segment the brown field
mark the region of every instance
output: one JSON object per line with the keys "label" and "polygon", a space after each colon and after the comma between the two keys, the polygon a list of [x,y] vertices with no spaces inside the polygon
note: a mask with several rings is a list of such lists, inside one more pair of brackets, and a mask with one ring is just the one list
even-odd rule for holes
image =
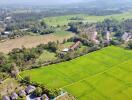
{"label": "brown field", "polygon": [[55,41],[59,40],[61,42],[65,39],[67,39],[75,35],[73,34],[69,34],[65,36],[59,36],[51,34],[47,35],[41,36],[23,36],[25,37],[10,40],[6,40],[6,41],[0,43],[0,52],[7,53],[9,53],[12,49],[17,48],[21,48],[23,46],[27,48],[30,48],[35,47],[40,44],[45,44],[49,42],[50,41]]}

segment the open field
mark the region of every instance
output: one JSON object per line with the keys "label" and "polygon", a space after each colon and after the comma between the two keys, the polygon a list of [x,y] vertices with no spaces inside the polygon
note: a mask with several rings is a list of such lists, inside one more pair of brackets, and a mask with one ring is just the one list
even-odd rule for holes
{"label": "open field", "polygon": [[127,12],[120,14],[116,14],[105,16],[92,16],[84,14],[71,15],[61,16],[53,17],[45,18],[44,20],[48,25],[52,26],[63,25],[67,25],[69,22],[81,21],[80,20],[71,20],[70,19],[70,18],[75,17],[76,17],[76,16],[84,19],[85,20],[81,20],[82,21],[87,22],[91,22],[89,23],[95,22],[102,21],[107,18],[113,18],[119,20],[128,19],[132,18],[132,12]]}
{"label": "open field", "polygon": [[[38,35],[40,36],[25,36],[21,38],[14,39],[5,41],[6,42],[0,42],[0,52],[8,53],[10,51],[15,48],[21,48],[23,46],[27,47],[25,48],[30,48],[35,47],[40,44],[44,43],[48,43],[50,41],[58,41],[56,40],[63,41],[65,39],[69,38],[73,36],[74,36],[74,34],[66,32],[64,33],[63,34],[61,33],[55,33],[47,35],[42,35],[44,36],[40,35],[42,36]],[[57,34],[61,34],[61,35],[60,36]]]}
{"label": "open field", "polygon": [[128,50],[125,50],[119,47],[110,46],[99,51],[94,52],[89,54],[70,61],[61,63],[59,64],[50,65],[47,67],[43,67],[36,69],[25,71],[21,73],[21,76],[30,76],[32,81],[35,82],[39,83],[44,84],[50,88],[59,88],[63,89],[67,91],[73,95],[79,100],[132,100],[132,66],[132,51]]}

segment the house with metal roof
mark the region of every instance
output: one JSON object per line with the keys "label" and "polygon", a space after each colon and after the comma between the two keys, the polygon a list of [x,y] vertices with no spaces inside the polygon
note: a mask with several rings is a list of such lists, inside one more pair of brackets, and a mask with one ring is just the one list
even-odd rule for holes
{"label": "house with metal roof", "polygon": [[20,94],[18,95],[22,97],[26,96],[26,94],[25,90],[20,90],[18,94]]}
{"label": "house with metal roof", "polygon": [[10,96],[12,100],[17,100],[18,98],[18,94],[14,93],[13,92],[11,96]]}
{"label": "house with metal roof", "polygon": [[10,100],[10,97],[8,96],[4,96],[3,95],[2,100]]}
{"label": "house with metal roof", "polygon": [[25,90],[27,94],[29,94],[33,92],[34,90],[35,92],[36,87],[31,85],[30,85],[25,89],[27,90]]}

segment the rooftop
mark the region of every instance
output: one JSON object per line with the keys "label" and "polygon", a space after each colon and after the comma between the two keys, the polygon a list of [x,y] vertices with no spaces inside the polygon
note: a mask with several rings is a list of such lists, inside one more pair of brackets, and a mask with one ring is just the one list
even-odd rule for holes
{"label": "rooftop", "polygon": [[10,97],[8,96],[3,96],[2,100],[10,100]]}
{"label": "rooftop", "polygon": [[37,88],[35,86],[29,85],[26,89],[27,90],[25,90],[28,94],[32,92]]}
{"label": "rooftop", "polygon": [[64,52],[68,52],[69,50],[70,49],[66,48],[62,51]]}

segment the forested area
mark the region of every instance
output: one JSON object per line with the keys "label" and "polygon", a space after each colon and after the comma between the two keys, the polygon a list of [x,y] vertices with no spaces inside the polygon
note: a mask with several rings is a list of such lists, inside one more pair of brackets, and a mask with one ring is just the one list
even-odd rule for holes
{"label": "forested area", "polygon": [[96,31],[103,36],[107,31],[114,32],[114,36],[117,37],[121,38],[121,37],[124,33],[125,32],[132,32],[132,26],[131,28],[132,24],[132,19],[129,19],[121,21],[121,22],[117,20],[113,19],[106,19],[102,22],[92,23],[91,25],[91,23],[75,22],[69,23],[70,28],[69,30],[74,32],[78,34],[88,35],[89,37],[89,33],[95,31]]}

